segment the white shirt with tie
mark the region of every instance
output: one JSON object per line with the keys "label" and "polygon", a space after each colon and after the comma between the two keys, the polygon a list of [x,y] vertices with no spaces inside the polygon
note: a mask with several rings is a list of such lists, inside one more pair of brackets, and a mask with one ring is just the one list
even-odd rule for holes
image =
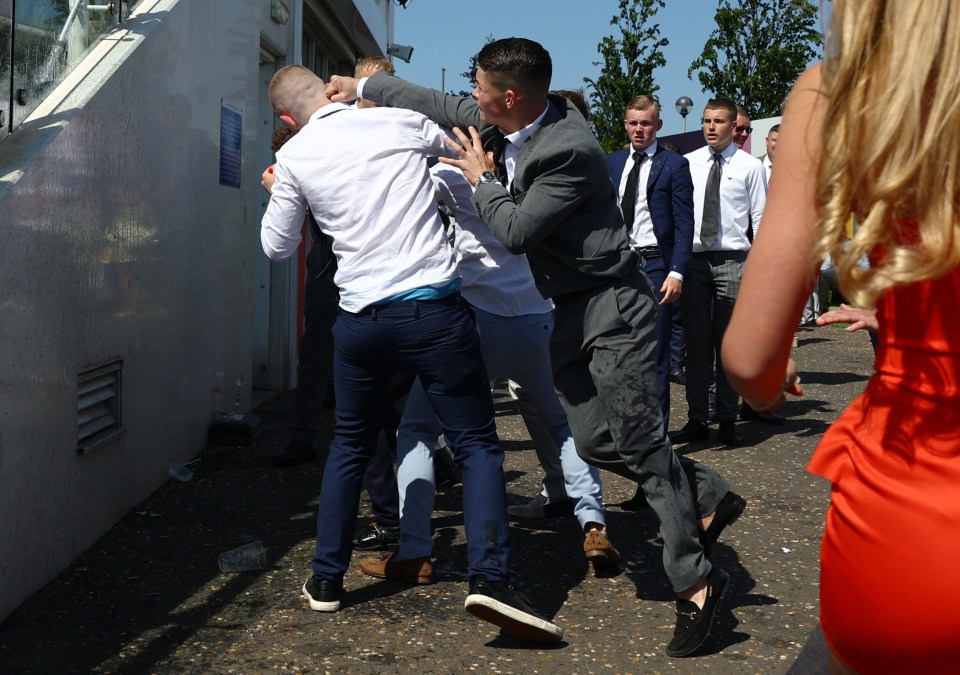
{"label": "white shirt with tie", "polygon": [[533,132],[539,125],[545,116],[549,106],[549,104],[540,115],[535,120],[525,127],[515,132],[507,134],[500,130],[507,142],[504,148],[503,158],[508,178],[507,187],[512,183],[515,173],[516,164],[520,154],[523,144],[529,139]]}
{"label": "white shirt with tie", "polygon": [[[659,245],[654,233],[652,218],[647,203],[646,187],[649,181],[652,160],[658,146],[655,140],[651,145],[641,151],[646,157],[640,167],[637,184],[636,200],[633,205],[634,213],[633,225],[629,234],[634,245],[641,248]],[[623,199],[628,179],[636,163],[635,157],[636,151],[631,147],[630,153],[626,161],[618,188],[618,203],[624,208]]]}
{"label": "white shirt with tie", "polygon": [[[653,223],[647,200],[647,190],[653,159],[658,148],[658,144],[656,140],[647,147],[641,151],[646,157],[640,167],[637,184],[636,199],[634,206],[634,221],[629,235],[633,245],[638,248],[655,247],[659,244],[654,231]],[[635,165],[634,157],[637,151],[631,146],[629,155],[625,163],[618,188],[618,202],[623,210],[623,199],[628,178]],[[683,281],[683,275],[675,271],[670,271],[667,276]],[[666,261],[668,268],[671,261]]]}
{"label": "white shirt with tie", "polygon": [[692,252],[697,253],[707,251],[747,251],[752,247],[746,233],[752,224],[754,235],[759,228],[766,202],[766,174],[762,162],[748,153],[738,149],[733,142],[720,153],[722,160],[722,171],[720,185],[720,225],[716,242],[708,248],[704,247],[700,239],[703,216],[705,191],[710,169],[714,162],[712,147],[706,146],[685,155],[689,162],[694,189],[694,231]]}

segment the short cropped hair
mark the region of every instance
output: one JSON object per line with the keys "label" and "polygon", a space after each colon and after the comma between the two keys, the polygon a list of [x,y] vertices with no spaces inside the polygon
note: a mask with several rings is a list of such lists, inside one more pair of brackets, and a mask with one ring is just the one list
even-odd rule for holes
{"label": "short cropped hair", "polygon": [[767,137],[768,139],[774,133],[778,133],[780,128],[780,124],[776,124],[770,128],[768,132]]}
{"label": "short cropped hair", "polygon": [[737,105],[731,100],[723,98],[715,98],[709,100],[705,106],[704,110],[709,110],[709,109],[726,111],[731,121],[735,121],[738,113]]}
{"label": "short cropped hair", "polygon": [[477,66],[490,76],[493,83],[501,89],[514,88],[533,95],[547,95],[552,75],[552,63],[549,53],[537,42],[523,38],[507,38],[487,43],[477,55]]}
{"label": "short cropped hair", "polygon": [[277,71],[272,78],[268,87],[268,96],[275,113],[290,113],[296,99],[300,94],[317,86],[318,78],[312,71],[301,65],[288,65]]}
{"label": "short cropped hair", "polygon": [[626,110],[634,110],[643,111],[648,109],[654,106],[657,117],[659,117],[661,108],[659,101],[652,96],[644,94],[635,97],[628,102],[626,106]]}

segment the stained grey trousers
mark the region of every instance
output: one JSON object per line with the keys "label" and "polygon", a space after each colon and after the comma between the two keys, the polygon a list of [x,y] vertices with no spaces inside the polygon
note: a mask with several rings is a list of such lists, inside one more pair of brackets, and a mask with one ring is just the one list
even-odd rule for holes
{"label": "stained grey trousers", "polygon": [[709,573],[711,567],[698,540],[697,518],[712,513],[729,489],[727,482],[708,466],[675,455],[664,428],[657,387],[656,338],[657,308],[653,288],[645,274],[638,268],[626,278],[586,291],[555,297],[555,327],[551,343],[555,385],[565,409],[579,454],[588,463],[638,482],[660,522],[664,545],[663,558],[665,570],[675,592],[687,589]]}

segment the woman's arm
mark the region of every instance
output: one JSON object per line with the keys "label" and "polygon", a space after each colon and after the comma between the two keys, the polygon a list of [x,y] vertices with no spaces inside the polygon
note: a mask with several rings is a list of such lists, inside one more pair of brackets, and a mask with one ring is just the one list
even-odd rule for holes
{"label": "woman's arm", "polygon": [[812,255],[818,236],[814,197],[822,131],[824,98],[820,91],[820,65],[815,65],[802,75],[792,89],[781,126],[765,213],[746,263],[732,318],[723,340],[722,359],[729,380],[747,401],[769,409],[783,404],[782,391],[799,395],[803,392],[796,380],[796,365],[790,358],[791,343],[804,305],[812,290],[819,265],[814,263]]}
{"label": "woman's arm", "polygon": [[877,332],[879,328],[876,309],[867,309],[855,307],[841,303],[840,309],[831,310],[821,315],[816,321],[819,327],[836,323],[847,323],[851,324],[844,330],[851,332],[863,329],[873,332]]}

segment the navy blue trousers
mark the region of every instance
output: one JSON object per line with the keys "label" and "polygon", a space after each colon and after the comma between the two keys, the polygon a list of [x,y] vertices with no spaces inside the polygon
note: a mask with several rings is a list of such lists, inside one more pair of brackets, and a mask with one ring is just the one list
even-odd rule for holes
{"label": "navy blue trousers", "polygon": [[[670,408],[670,389],[669,376],[671,372],[671,339],[674,307],[676,303],[657,305],[656,346],[657,376],[658,393],[664,424],[664,428],[669,430]],[[665,282],[668,271],[663,257],[642,260],[642,268],[649,278],[654,290],[655,299],[658,303],[662,300],[663,294],[660,290]]]}
{"label": "navy blue trousers", "polygon": [[377,432],[382,429],[388,406],[388,391],[392,377],[398,372],[413,371],[419,377],[462,469],[464,511],[469,577],[481,574],[493,581],[509,580],[510,541],[505,501],[504,456],[497,437],[488,378],[481,354],[479,336],[468,306],[457,293],[435,301],[405,301],[370,307],[356,314],[342,311],[334,328],[334,385],[337,402],[335,435],[324,472],[318,509],[316,553],[312,564],[316,577],[341,583],[349,562],[364,468],[375,451]]}

